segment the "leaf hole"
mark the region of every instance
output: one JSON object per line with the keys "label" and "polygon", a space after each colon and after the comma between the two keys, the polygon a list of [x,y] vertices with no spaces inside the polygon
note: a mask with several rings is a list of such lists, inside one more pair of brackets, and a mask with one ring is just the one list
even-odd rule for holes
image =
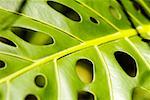
{"label": "leaf hole", "polygon": [[148,39],[146,39],[142,38],[142,41],[145,42],[150,43],[150,40]]}
{"label": "leaf hole", "polygon": [[142,5],[135,0],[129,0],[132,2],[133,6],[136,10],[142,14],[144,15],[142,16],[146,16],[144,17],[150,20],[150,14],[148,14],[148,13],[142,6]]}
{"label": "leaf hole", "polygon": [[19,6],[17,10],[17,12],[21,13],[24,9],[27,3],[27,0],[22,0],[22,1]]}
{"label": "leaf hole", "polygon": [[76,71],[78,76],[82,82],[87,83],[91,83],[93,80],[93,75],[94,77],[93,72],[93,64],[90,60],[86,59],[79,59],[76,63]]}
{"label": "leaf hole", "polygon": [[78,100],[94,100],[94,95],[92,93],[84,91],[80,91],[78,94]]}
{"label": "leaf hole", "polygon": [[35,95],[31,94],[28,94],[25,98],[25,100],[38,100],[38,99]]}
{"label": "leaf hole", "polygon": [[5,62],[1,60],[0,61],[0,69],[6,68],[5,67]]}
{"label": "leaf hole", "polygon": [[12,32],[25,41],[32,44],[39,45],[47,45],[55,43],[54,42],[53,38],[50,36],[44,33],[38,32],[33,30],[20,27],[12,27],[11,30]]}
{"label": "leaf hole", "polygon": [[114,54],[115,57],[117,61],[122,68],[129,76],[134,77],[136,76],[137,71],[136,62],[135,61],[131,56],[124,52],[120,51],[116,51]]}
{"label": "leaf hole", "polygon": [[0,37],[0,42],[1,42],[8,45],[15,47],[16,47],[15,43],[14,43],[11,41],[3,37]]}
{"label": "leaf hole", "polygon": [[43,88],[45,86],[46,82],[46,80],[44,76],[42,75],[37,75],[35,78],[34,83],[35,81],[36,86],[41,87],[39,88]]}
{"label": "leaf hole", "polygon": [[117,19],[120,20],[121,19],[121,15],[118,9],[110,5],[109,8],[109,10],[112,16]]}
{"label": "leaf hole", "polygon": [[57,2],[51,1],[47,1],[47,4],[55,10],[62,14],[68,18],[74,21],[80,22],[81,20],[80,15],[74,10],[73,9],[66,6]]}
{"label": "leaf hole", "polygon": [[90,21],[96,24],[99,24],[99,21],[96,19],[92,17],[90,17]]}

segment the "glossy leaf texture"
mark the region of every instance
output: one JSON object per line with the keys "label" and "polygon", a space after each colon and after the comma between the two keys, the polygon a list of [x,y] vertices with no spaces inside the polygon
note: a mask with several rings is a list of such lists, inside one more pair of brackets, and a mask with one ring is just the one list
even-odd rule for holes
{"label": "glossy leaf texture", "polygon": [[149,0],[0,0],[0,100],[149,100],[150,98],[150,22],[150,4]]}

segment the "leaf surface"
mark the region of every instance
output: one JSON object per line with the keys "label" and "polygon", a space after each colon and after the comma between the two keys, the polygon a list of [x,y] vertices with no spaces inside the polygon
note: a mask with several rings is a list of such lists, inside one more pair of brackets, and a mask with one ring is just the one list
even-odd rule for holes
{"label": "leaf surface", "polygon": [[[84,100],[82,99],[91,100],[133,100],[149,98],[150,80],[149,82],[150,59],[150,48],[149,41],[150,23],[148,18],[150,9],[148,0],[137,0],[140,7],[138,10],[133,6],[134,1],[126,0],[55,0],[51,1],[41,0],[12,0],[1,0],[0,7],[0,51],[0,100]],[[143,15],[142,8],[146,14]]]}

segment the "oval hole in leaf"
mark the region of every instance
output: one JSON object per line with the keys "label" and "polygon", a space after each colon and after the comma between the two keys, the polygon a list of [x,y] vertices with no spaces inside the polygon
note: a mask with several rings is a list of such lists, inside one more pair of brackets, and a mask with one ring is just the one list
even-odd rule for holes
{"label": "oval hole in leaf", "polygon": [[30,29],[19,27],[13,27],[12,26],[11,31],[19,37],[27,42],[32,43],[30,44],[41,45],[47,45],[55,43],[54,42],[54,41],[52,37],[44,33],[38,32]]}
{"label": "oval hole in leaf", "polygon": [[142,7],[140,3],[139,3],[135,0],[131,0],[132,3],[135,9],[142,14],[144,15],[142,16],[146,16],[144,17],[150,20],[150,14],[148,14],[148,12]]}
{"label": "oval hole in leaf", "polygon": [[87,83],[91,83],[93,80],[93,75],[94,77],[93,72],[93,63],[90,61],[86,59],[79,59],[76,63],[76,71],[78,76],[82,82]]}
{"label": "oval hole in leaf", "polygon": [[46,82],[45,77],[42,75],[38,75],[35,77],[35,81],[34,79],[36,86],[37,86],[41,88],[43,88],[45,86]]}
{"label": "oval hole in leaf", "polygon": [[47,1],[47,4],[51,7],[65,16],[70,19],[74,21],[78,21],[77,22],[81,21],[80,15],[75,11],[72,9],[64,5],[57,2],[51,1]]}
{"label": "oval hole in leaf", "polygon": [[11,41],[3,37],[0,37],[0,42],[4,43],[11,46],[16,47],[16,45]]}
{"label": "oval hole in leaf", "polygon": [[19,6],[17,10],[18,13],[21,13],[24,9],[27,3],[27,0],[22,0],[22,1]]}
{"label": "oval hole in leaf", "polygon": [[90,21],[96,24],[100,23],[95,19],[96,18],[91,17],[90,16]]}
{"label": "oval hole in leaf", "polygon": [[36,96],[32,94],[30,94],[26,96],[25,99],[26,100],[38,100]]}
{"label": "oval hole in leaf", "polygon": [[119,20],[121,19],[121,14],[120,14],[118,9],[112,6],[109,6],[109,10],[113,17]]}
{"label": "oval hole in leaf", "polygon": [[135,61],[131,56],[124,52],[120,51],[116,51],[114,54],[117,61],[122,68],[129,76],[134,77],[136,76],[137,71],[136,62]]}
{"label": "oval hole in leaf", "polygon": [[4,68],[5,66],[5,62],[1,60],[0,61],[0,69]]}
{"label": "oval hole in leaf", "polygon": [[94,100],[94,95],[92,93],[84,91],[80,91],[78,94],[78,100]]}

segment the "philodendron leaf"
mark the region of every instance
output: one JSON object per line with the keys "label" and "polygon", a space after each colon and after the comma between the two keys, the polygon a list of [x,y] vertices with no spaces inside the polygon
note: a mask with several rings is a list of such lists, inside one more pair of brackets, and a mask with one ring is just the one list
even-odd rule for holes
{"label": "philodendron leaf", "polygon": [[148,0],[72,0],[0,0],[0,100],[150,100],[150,96],[149,92],[150,88],[150,39],[150,20],[149,22],[150,9]]}
{"label": "philodendron leaf", "polygon": [[134,89],[133,96],[133,100],[150,100],[150,94],[149,90],[146,89],[141,87],[137,87]]}

